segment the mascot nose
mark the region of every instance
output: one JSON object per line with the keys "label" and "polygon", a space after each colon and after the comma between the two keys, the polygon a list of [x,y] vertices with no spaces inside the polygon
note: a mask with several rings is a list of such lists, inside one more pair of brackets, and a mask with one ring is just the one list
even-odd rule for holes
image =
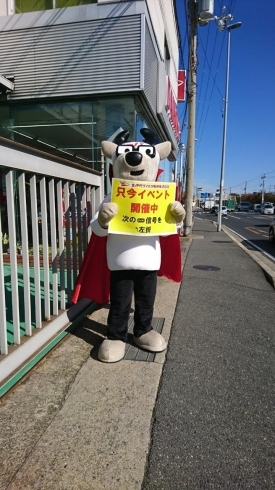
{"label": "mascot nose", "polygon": [[125,159],[128,164],[133,167],[137,166],[141,163],[142,159],[142,154],[136,151],[132,151],[126,153]]}

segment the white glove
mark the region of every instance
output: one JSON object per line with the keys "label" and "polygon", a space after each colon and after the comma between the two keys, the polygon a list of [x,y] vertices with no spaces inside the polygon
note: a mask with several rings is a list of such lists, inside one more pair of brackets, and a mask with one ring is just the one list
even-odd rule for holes
{"label": "white glove", "polygon": [[174,201],[169,204],[169,209],[172,215],[175,217],[176,223],[178,223],[184,220],[186,214],[185,210],[180,202],[176,201]]}

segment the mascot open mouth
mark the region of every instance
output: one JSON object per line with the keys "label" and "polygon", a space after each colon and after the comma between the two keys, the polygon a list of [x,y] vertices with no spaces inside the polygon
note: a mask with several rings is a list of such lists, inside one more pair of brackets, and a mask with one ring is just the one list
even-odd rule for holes
{"label": "mascot open mouth", "polygon": [[133,176],[139,176],[143,174],[144,170],[140,170],[138,171],[134,171],[130,172],[130,175]]}

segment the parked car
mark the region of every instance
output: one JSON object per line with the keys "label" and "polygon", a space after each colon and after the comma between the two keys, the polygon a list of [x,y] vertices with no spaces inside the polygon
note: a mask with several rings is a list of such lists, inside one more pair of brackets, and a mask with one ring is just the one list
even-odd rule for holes
{"label": "parked car", "polygon": [[254,204],[254,212],[261,212],[261,204]]}
{"label": "parked car", "polygon": [[238,205],[238,209],[239,213],[241,211],[249,212],[250,208],[251,208],[251,204],[248,202],[242,202]]}
{"label": "parked car", "polygon": [[269,241],[273,243],[275,242],[275,220],[270,224],[269,229]]}
{"label": "parked car", "polygon": [[262,203],[261,206],[261,214],[268,215],[273,215],[274,213],[274,205],[271,203]]}
{"label": "parked car", "polygon": [[[223,215],[227,216],[227,211],[228,211],[226,206],[222,206],[221,213],[223,217]],[[214,206],[216,207],[215,211],[215,215],[217,216],[219,212],[219,206]]]}
{"label": "parked car", "polygon": [[218,208],[218,206],[216,205],[214,206],[212,206],[210,212],[210,214],[215,214],[216,208]]}

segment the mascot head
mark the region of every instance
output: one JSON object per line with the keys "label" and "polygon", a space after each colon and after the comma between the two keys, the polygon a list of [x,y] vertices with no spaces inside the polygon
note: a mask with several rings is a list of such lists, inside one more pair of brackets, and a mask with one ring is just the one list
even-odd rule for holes
{"label": "mascot head", "polygon": [[107,141],[102,141],[101,145],[104,156],[112,160],[113,177],[127,180],[148,181],[156,181],[159,174],[159,162],[168,156],[171,151],[171,143],[167,141],[159,144],[156,136],[150,129],[144,128],[139,131],[144,138],[143,142],[127,142],[129,135],[129,131],[123,131],[117,135],[113,142]]}

